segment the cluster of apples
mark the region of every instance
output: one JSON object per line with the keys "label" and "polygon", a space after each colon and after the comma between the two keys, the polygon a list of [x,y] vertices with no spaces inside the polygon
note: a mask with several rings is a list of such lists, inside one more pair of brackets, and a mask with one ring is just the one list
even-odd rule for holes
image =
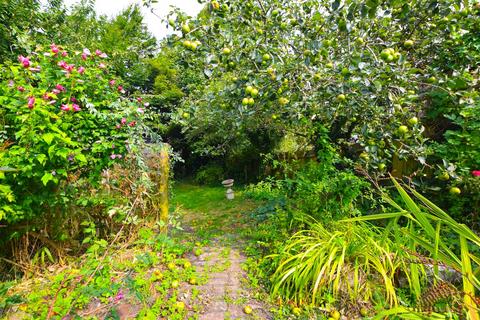
{"label": "cluster of apples", "polygon": [[201,42],[197,40],[195,41],[184,40],[183,45],[184,47],[193,51],[195,51],[200,44],[201,46]]}
{"label": "cluster of apples", "polygon": [[244,97],[242,100],[242,105],[246,106],[249,105],[254,105],[255,102],[254,97],[257,97],[259,93],[258,89],[257,89],[250,85],[248,85],[245,89],[246,94],[251,96],[249,97]]}

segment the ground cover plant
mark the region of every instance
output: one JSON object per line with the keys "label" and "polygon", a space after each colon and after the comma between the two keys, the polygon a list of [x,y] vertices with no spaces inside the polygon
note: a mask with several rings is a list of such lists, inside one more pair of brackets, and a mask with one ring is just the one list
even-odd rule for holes
{"label": "ground cover plant", "polygon": [[[480,319],[480,257],[480,139],[480,2],[472,0],[301,0],[199,0],[202,10],[193,17],[174,7],[159,13],[155,1],[145,0],[111,17],[97,15],[94,1],[82,1],[70,7],[59,0],[12,1],[0,2],[0,319]],[[149,34],[140,5],[148,9],[169,32],[162,40]],[[233,178],[233,199],[228,200],[222,181]]]}

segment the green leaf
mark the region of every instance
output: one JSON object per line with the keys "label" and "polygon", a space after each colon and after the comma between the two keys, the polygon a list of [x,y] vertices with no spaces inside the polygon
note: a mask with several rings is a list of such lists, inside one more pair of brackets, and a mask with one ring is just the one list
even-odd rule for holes
{"label": "green leaf", "polygon": [[44,154],[38,154],[36,157],[36,158],[41,165],[42,163],[42,166],[44,166],[46,162],[47,158],[48,157]]}
{"label": "green leaf", "polygon": [[55,135],[51,133],[46,133],[42,135],[42,139],[49,145],[51,145],[52,142],[55,137]]}
{"label": "green leaf", "polygon": [[76,155],[75,158],[75,159],[79,161],[79,162],[86,163],[88,162],[86,156],[80,153]]}
{"label": "green leaf", "polygon": [[42,183],[46,186],[47,185],[49,181],[55,181],[55,177],[51,174],[53,173],[45,173],[41,179]]}

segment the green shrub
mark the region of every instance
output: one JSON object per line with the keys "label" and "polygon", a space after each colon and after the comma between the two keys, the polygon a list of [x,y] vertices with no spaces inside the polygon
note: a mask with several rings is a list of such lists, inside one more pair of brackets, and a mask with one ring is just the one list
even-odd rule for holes
{"label": "green shrub", "polygon": [[13,235],[19,236],[32,229],[44,229],[50,236],[64,238],[61,231],[57,233],[51,229],[60,228],[65,220],[78,215],[66,208],[80,205],[76,202],[82,192],[88,192],[91,187],[98,186],[107,168],[125,163],[129,156],[139,152],[138,147],[143,141],[142,135],[146,132],[143,122],[145,107],[141,99],[128,99],[120,81],[111,74],[108,57],[100,51],[91,52],[87,49],[80,51],[68,51],[63,47],[52,44],[49,48],[41,47],[27,57],[19,56],[19,62],[8,62],[0,66],[0,124],[4,124],[0,136],[0,167],[4,168],[0,173],[0,223],[8,226],[0,237],[2,241]]}
{"label": "green shrub", "polygon": [[311,162],[298,172],[296,174],[290,191],[291,199],[290,201],[292,210],[312,216],[317,220],[324,223],[337,220],[342,218],[360,215],[360,211],[357,208],[357,203],[362,197],[363,193],[368,191],[369,184],[364,180],[358,177],[348,170],[339,171],[332,164]]}
{"label": "green shrub", "polygon": [[224,178],[224,171],[222,167],[217,165],[208,165],[201,167],[197,172],[194,179],[196,183],[203,185],[220,185],[220,184]]}
{"label": "green shrub", "polygon": [[[278,267],[272,279],[272,294],[298,302],[317,305],[328,300],[329,295],[343,302],[350,300],[354,303],[371,302],[393,308],[390,314],[401,313],[407,318],[407,313],[424,312],[423,316],[432,310],[448,313],[450,309],[459,307],[467,318],[474,319],[478,312],[476,293],[480,285],[478,274],[480,267],[480,260],[476,254],[480,246],[480,237],[466,226],[457,222],[446,213],[413,189],[407,189],[413,194],[414,199],[394,180],[401,202],[394,202],[389,196],[384,195],[385,200],[390,204],[394,212],[374,214],[343,220],[332,225],[331,229],[316,221],[310,222],[309,229],[300,231],[291,237],[284,249],[269,257]],[[445,271],[452,272],[463,285],[459,286],[455,278],[447,278]],[[371,223],[380,220],[386,227],[377,227]],[[396,308],[401,302],[406,308]]]}
{"label": "green shrub", "polygon": [[283,192],[285,191],[282,187],[282,180],[267,179],[254,184],[247,185],[243,193],[248,197],[255,200],[272,200],[284,197],[285,193]]}
{"label": "green shrub", "polygon": [[312,222],[307,230],[303,230],[293,235],[290,239],[282,252],[272,257],[279,259],[278,268],[273,277],[273,284],[272,293],[288,300],[292,299],[298,303],[320,304],[327,294],[331,294],[336,297],[346,296],[355,301],[370,301],[374,295],[384,296],[386,301],[392,305],[396,305],[398,301],[394,286],[394,276],[401,271],[408,272],[400,249],[402,244],[394,242],[389,239],[382,239],[374,229],[366,224],[334,223],[335,230],[330,230],[324,227],[322,223]]}

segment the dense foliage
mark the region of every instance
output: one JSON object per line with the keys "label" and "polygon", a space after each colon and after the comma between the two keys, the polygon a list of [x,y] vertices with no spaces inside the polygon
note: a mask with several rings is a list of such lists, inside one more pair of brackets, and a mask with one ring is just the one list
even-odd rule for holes
{"label": "dense foliage", "polygon": [[[477,154],[478,136],[478,73],[479,39],[475,36],[479,31],[478,6],[454,1],[369,1],[297,1],[223,2],[219,7],[212,2],[196,20],[177,13],[170,21],[183,35],[170,38],[172,45],[185,47],[181,61],[187,68],[204,74],[206,81],[191,94],[176,113],[178,121],[185,124],[187,136],[197,152],[230,156],[234,153],[271,152],[284,135],[293,133],[296,139],[304,139],[319,152],[324,129],[340,154],[354,161],[375,178],[382,178],[388,171],[399,177],[405,176],[434,196],[450,191],[455,195],[467,187],[468,179],[479,166]],[[461,211],[476,211],[475,206],[464,203],[454,213],[462,217]],[[458,195],[442,200],[443,206],[459,205]],[[469,187],[468,196],[478,198],[478,194]]]}
{"label": "dense foliage", "polygon": [[[248,259],[245,267],[253,285],[262,284],[268,289],[279,318],[294,316],[328,319],[387,318],[391,316],[408,319],[479,319],[480,215],[480,4],[472,0],[368,0],[208,0],[197,17],[190,17],[174,7],[164,22],[174,31],[158,45],[144,24],[139,5],[130,6],[112,19],[95,14],[94,1],[83,0],[68,10],[61,0],[42,1],[0,1],[0,258],[6,256],[10,271],[21,269],[28,278],[31,271],[65,256],[65,250],[81,254],[86,259],[71,272],[61,271],[53,282],[55,287],[71,286],[71,296],[60,289],[58,296],[36,284],[37,291],[25,297],[32,315],[47,318],[85,312],[95,293],[106,306],[115,304],[123,286],[129,288],[144,306],[138,316],[185,318],[185,305],[177,302],[178,279],[191,282],[194,273],[188,260],[187,250],[194,249],[192,238],[180,245],[161,232],[180,225],[176,220],[148,221],[155,215],[160,195],[165,195],[166,183],[155,191],[154,178],[163,177],[159,163],[167,163],[164,151],[150,147],[163,137],[177,155],[176,176],[187,176],[206,190],[203,199],[193,191],[183,205],[193,210],[208,209],[213,216],[206,219],[186,218],[188,237],[211,238],[219,235],[210,229],[213,222],[221,230],[238,227]],[[216,208],[223,194],[213,187],[228,178],[250,183],[241,198]],[[112,248],[121,241],[145,252],[127,263],[113,258]],[[249,211],[241,222],[234,206],[244,201]],[[153,266],[164,263],[165,279]],[[117,273],[125,273],[121,281],[107,281]],[[0,299],[0,314],[5,305],[17,303]],[[154,290],[159,291],[155,302],[147,298]],[[86,285],[84,290],[76,286],[77,279]],[[157,1],[144,0],[147,8]],[[15,286],[6,284],[0,292]],[[194,254],[201,255],[200,243]]]}
{"label": "dense foliage", "polygon": [[[146,30],[139,6],[130,7],[112,19],[96,15],[93,1],[83,1],[68,11],[61,1],[51,1],[41,4],[37,1],[1,1],[2,28],[0,78],[0,223],[3,229],[0,239],[2,254],[8,256],[22,245],[31,246],[29,254],[14,259],[28,260],[46,252],[55,249],[57,256],[63,250],[55,242],[68,242],[71,250],[83,241],[81,222],[100,223],[99,235],[105,236],[119,227],[120,216],[124,216],[131,197],[150,188],[146,176],[139,180],[138,173],[146,168],[142,154],[144,150],[143,138],[149,136],[149,142],[157,142],[144,123],[149,104],[138,95],[129,95],[135,90],[146,90],[151,84],[147,58],[155,53],[156,41]],[[101,191],[112,181],[124,188],[123,199],[116,194]],[[131,171],[120,178],[115,176],[122,170]],[[41,242],[30,245],[29,236]],[[86,32],[78,32],[80,25]],[[134,207],[143,206],[137,201]],[[118,213],[113,218],[111,210]]]}

